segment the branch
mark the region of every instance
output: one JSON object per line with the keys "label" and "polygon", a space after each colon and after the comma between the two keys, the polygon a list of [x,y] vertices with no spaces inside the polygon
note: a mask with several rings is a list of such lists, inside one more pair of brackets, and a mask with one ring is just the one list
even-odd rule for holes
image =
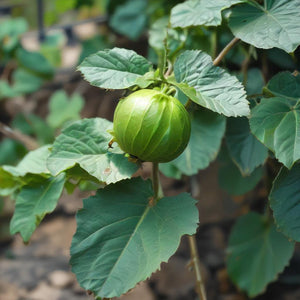
{"label": "branch", "polygon": [[219,54],[213,62],[213,63],[215,66],[219,65],[222,60],[231,49],[232,48],[240,41],[240,39],[235,37],[235,38],[232,39]]}
{"label": "branch", "polygon": [[32,138],[24,134],[17,130],[14,130],[8,126],[1,122],[0,123],[0,132],[7,137],[15,140],[20,142],[29,150],[33,150],[39,147],[38,143]]}

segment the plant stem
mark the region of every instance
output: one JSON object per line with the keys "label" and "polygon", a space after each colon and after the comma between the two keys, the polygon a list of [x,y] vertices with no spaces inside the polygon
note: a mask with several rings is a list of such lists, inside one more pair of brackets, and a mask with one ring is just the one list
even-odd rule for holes
{"label": "plant stem", "polygon": [[[196,280],[196,285],[195,289],[198,295],[200,300],[207,300],[205,286],[202,278],[200,266],[200,260],[198,252],[196,240],[196,236],[194,235],[188,237],[189,241],[191,257],[191,263],[192,263],[195,276]],[[190,189],[192,197],[195,198],[199,193],[199,188],[198,184],[197,177],[198,176],[194,175],[190,177]]]}
{"label": "plant stem", "polygon": [[39,147],[38,143],[32,138],[29,136],[25,135],[22,133],[16,130],[14,130],[8,126],[1,122],[0,123],[0,131],[1,133],[9,138],[16,140],[24,144],[25,147],[29,150],[33,150]]}
{"label": "plant stem", "polygon": [[156,205],[159,197],[160,184],[159,179],[159,164],[154,162],[152,164],[152,182],[154,194],[153,201],[153,205]]}
{"label": "plant stem", "polygon": [[241,70],[241,71],[243,75],[243,85],[246,86],[248,77],[248,69],[250,62],[251,58],[250,60],[250,56],[248,53],[247,56],[242,63]]}
{"label": "plant stem", "polygon": [[200,300],[207,300],[205,287],[203,281],[200,268],[200,262],[198,252],[195,235],[191,235],[193,236],[188,236],[189,243],[190,247],[191,257],[191,262],[193,265],[193,267],[196,279],[196,291],[198,295]]}
{"label": "plant stem", "polygon": [[231,49],[234,46],[240,41],[240,39],[235,37],[235,38],[232,39],[219,54],[213,62],[214,65],[217,66]]}

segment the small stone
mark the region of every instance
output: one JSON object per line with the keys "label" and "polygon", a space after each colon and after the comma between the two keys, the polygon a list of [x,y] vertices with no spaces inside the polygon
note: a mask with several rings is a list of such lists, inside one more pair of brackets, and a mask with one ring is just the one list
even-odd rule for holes
{"label": "small stone", "polygon": [[75,279],[74,278],[72,274],[65,271],[60,270],[56,270],[51,273],[48,278],[51,285],[55,287],[63,289],[64,288],[66,288],[72,285]]}
{"label": "small stone", "polygon": [[35,300],[50,300],[48,299],[55,300],[59,300],[60,298],[61,293],[60,290],[57,289],[48,285],[46,282],[41,282],[33,291],[28,294],[26,299]]}

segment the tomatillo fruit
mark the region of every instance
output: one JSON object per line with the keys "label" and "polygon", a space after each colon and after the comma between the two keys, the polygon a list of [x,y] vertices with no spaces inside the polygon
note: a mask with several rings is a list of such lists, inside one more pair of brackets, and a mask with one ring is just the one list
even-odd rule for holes
{"label": "tomatillo fruit", "polygon": [[191,129],[191,124],[189,115],[184,106],[175,98],[161,91],[149,89],[144,89],[134,92],[119,102],[114,114],[113,127],[113,131],[114,139],[123,151],[143,161],[158,162],[168,162],[179,156],[185,149],[189,141]]}

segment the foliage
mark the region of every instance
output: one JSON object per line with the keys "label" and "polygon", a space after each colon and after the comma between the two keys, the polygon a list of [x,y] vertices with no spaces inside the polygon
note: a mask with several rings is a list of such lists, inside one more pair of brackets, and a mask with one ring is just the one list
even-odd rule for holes
{"label": "foliage", "polygon": [[[153,194],[150,181],[143,181],[140,177],[129,180],[124,180],[98,191],[96,196],[84,200],[84,209],[77,214],[78,229],[74,236],[71,249],[71,261],[72,269],[78,276],[78,280],[85,289],[94,291],[96,296],[105,297],[112,297],[119,296],[135,286],[137,282],[144,280],[159,267],[162,261],[167,261],[177,248],[182,234],[194,234],[199,215],[195,209],[195,200],[185,193],[174,197],[162,198],[156,206],[149,206],[149,199]],[[99,211],[103,211],[102,218],[97,215]],[[118,211],[111,213],[118,206]],[[137,268],[136,261],[140,262]],[[110,258],[108,262],[106,256]]]}
{"label": "foliage", "polygon": [[[175,95],[188,111],[191,121],[191,136],[185,151],[172,161],[159,165],[160,170],[169,177],[178,178],[195,175],[218,157],[219,185],[231,195],[242,195],[254,189],[259,182],[269,194],[264,216],[253,211],[240,217],[234,226],[229,241],[227,265],[229,275],[233,282],[251,297],[258,295],[282,272],[293,254],[294,241],[300,241],[299,209],[300,111],[300,76],[298,71],[290,73],[300,65],[296,49],[300,43],[300,5],[298,0],[230,0],[146,1],[125,0],[108,3],[109,25],[118,33],[136,41],[148,30],[152,55],[147,58],[132,50],[116,47],[109,49],[110,39],[85,40],[78,70],[91,85],[104,89],[126,89],[128,93],[147,88]],[[193,199],[186,193],[171,197],[164,197],[157,181],[157,164],[153,166],[152,182],[133,176],[140,166],[140,161],[128,153],[124,153],[112,139],[112,122],[101,118],[79,119],[84,100],[77,93],[69,96],[62,89],[52,95],[49,102],[49,113],[45,121],[36,116],[23,114],[12,123],[25,134],[35,136],[41,147],[28,153],[16,166],[4,165],[0,166],[0,195],[15,198],[16,208],[11,223],[11,233],[20,233],[26,243],[45,215],[53,211],[63,190],[72,192],[75,188],[90,184],[98,189],[95,195],[84,200],[84,208],[77,213],[77,229],[71,246],[71,264],[80,284],[96,296],[107,298],[121,295],[149,276],[176,251],[182,235],[196,233],[198,212]],[[0,54],[4,69],[13,61],[16,65],[11,75],[0,79],[0,98],[4,100],[32,93],[53,76],[58,59],[49,49],[59,41],[49,42],[40,52],[32,52],[24,49],[19,40],[26,27],[24,20],[4,21],[0,27]],[[11,141],[0,144],[1,164],[5,161],[12,146]],[[213,59],[233,37],[228,47],[234,47],[223,61]],[[63,3],[56,1],[62,12],[81,5],[79,0]],[[15,162],[21,157],[24,149],[12,151]],[[150,117],[159,124],[160,109]],[[135,111],[124,113],[131,118]],[[226,52],[221,52],[221,58],[225,58]]]}
{"label": "foliage", "polygon": [[294,244],[288,241],[282,234],[278,232],[273,224],[263,216],[252,212],[239,218],[232,231],[229,242],[228,255],[228,271],[230,276],[235,283],[239,285],[241,289],[247,292],[250,298],[262,292],[267,284],[275,279],[278,273],[282,271],[287,264],[293,253],[294,249]]}

